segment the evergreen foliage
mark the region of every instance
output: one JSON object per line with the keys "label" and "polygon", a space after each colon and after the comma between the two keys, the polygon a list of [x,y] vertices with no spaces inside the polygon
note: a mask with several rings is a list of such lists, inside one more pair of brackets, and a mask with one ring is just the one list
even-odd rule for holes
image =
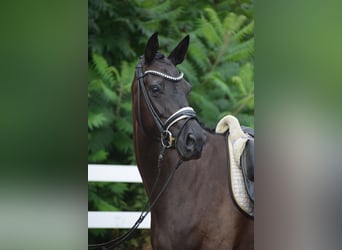
{"label": "evergreen foliage", "polygon": [[[193,105],[201,118],[211,127],[215,126],[218,120],[228,112],[238,117],[242,123],[248,126],[253,126],[254,94],[253,71],[253,51],[254,53],[253,21],[248,22],[245,16],[232,13],[227,13],[225,17],[221,20],[215,10],[211,8],[205,8],[203,14],[197,21],[196,29],[190,33],[192,43],[189,50],[190,70],[196,69],[196,76],[191,79],[193,86],[193,90],[190,97]],[[184,64],[184,68],[188,68],[189,64]]]}
{"label": "evergreen foliage", "polygon": [[[253,60],[254,42],[253,0],[200,1],[196,0],[185,1],[173,0],[136,0],[130,1],[88,0],[89,36],[88,105],[88,163],[106,163],[135,164],[132,133],[131,96],[131,85],[138,56],[142,54],[148,38],[155,32],[159,31],[160,50],[168,54],[186,34],[190,34],[190,44],[187,58],[178,68],[183,72],[185,77],[192,85],[192,91],[190,95],[190,104],[196,111],[201,121],[208,127],[214,127],[218,120],[228,113],[237,116],[243,125],[253,127],[254,119],[254,64]],[[88,207],[89,211],[141,210],[146,200],[144,189],[141,184],[110,183],[88,183]],[[89,230],[89,243],[108,241],[123,230]],[[142,249],[142,245],[148,245],[148,230],[139,230],[133,239],[126,243],[121,249]]]}

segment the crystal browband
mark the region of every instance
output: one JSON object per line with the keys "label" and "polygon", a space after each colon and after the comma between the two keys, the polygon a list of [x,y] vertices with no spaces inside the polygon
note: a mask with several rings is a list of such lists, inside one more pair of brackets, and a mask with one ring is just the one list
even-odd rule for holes
{"label": "crystal browband", "polygon": [[148,74],[152,74],[157,75],[170,80],[174,81],[178,81],[182,79],[183,78],[183,74],[184,73],[180,72],[180,76],[176,77],[170,76],[166,74],[156,71],[152,70],[148,70],[144,72],[144,76]]}

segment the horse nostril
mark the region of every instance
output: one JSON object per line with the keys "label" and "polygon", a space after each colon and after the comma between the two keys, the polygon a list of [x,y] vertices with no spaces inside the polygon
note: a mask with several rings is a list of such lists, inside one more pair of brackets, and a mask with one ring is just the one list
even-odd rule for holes
{"label": "horse nostril", "polygon": [[190,133],[191,134],[188,134],[186,141],[186,147],[189,151],[193,151],[195,146],[196,139],[194,135]]}

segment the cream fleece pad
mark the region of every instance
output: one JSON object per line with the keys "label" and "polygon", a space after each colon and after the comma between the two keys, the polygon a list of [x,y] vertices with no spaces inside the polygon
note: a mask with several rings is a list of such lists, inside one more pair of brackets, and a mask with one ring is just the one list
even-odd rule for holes
{"label": "cream fleece pad", "polygon": [[231,187],[234,199],[240,208],[248,214],[252,216],[254,212],[254,205],[249,198],[247,192],[244,182],[242,171],[240,164],[240,158],[243,151],[245,147],[247,141],[252,138],[248,134],[244,133],[237,118],[231,115],[227,115],[221,119],[218,123],[216,127],[216,133],[226,133],[229,129],[228,140],[228,145],[230,161],[230,167]]}

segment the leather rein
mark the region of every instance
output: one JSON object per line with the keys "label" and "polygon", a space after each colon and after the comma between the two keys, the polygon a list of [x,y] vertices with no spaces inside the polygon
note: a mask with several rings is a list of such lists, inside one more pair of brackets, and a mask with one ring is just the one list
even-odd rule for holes
{"label": "leather rein", "polygon": [[[131,235],[139,226],[154,206],[166,189],[173,177],[176,171],[183,162],[181,158],[178,161],[175,168],[173,168],[167,179],[159,192],[156,196],[153,201],[149,200],[154,192],[160,177],[161,163],[163,159],[166,149],[175,148],[180,134],[182,130],[190,119],[197,119],[195,111],[190,107],[184,107],[173,113],[164,123],[160,118],[156,110],[153,105],[145,87],[143,79],[147,74],[151,74],[159,76],[172,81],[180,81],[183,77],[183,72],[177,77],[167,75],[158,71],[150,70],[143,72],[142,67],[142,57],[140,57],[136,69],[136,77],[138,81],[138,122],[145,134],[146,134],[142,121],[141,106],[141,96],[140,92],[142,91],[147,106],[161,134],[160,138],[162,147],[158,159],[158,173],[151,190],[150,195],[146,204],[138,219],[129,231],[117,238],[104,243],[88,245],[88,249],[113,249],[121,244],[128,239]],[[178,133],[177,137],[174,137],[170,129],[174,124],[183,119],[185,120]]]}

